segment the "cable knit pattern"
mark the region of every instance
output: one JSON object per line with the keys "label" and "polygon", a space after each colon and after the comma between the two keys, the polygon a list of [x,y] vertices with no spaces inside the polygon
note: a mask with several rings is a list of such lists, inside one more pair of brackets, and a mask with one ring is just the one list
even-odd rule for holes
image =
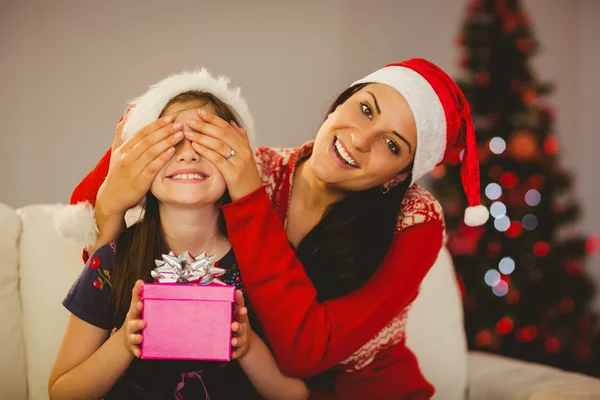
{"label": "cable knit pattern", "polygon": [[400,343],[405,340],[405,329],[409,307],[408,306],[373,338],[347,359],[338,364],[347,372],[352,372],[362,369],[370,364],[376,357],[379,353],[387,349]]}

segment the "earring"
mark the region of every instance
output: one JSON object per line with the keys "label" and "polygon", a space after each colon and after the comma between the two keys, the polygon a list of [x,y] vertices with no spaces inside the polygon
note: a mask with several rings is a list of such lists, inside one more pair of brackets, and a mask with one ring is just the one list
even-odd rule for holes
{"label": "earring", "polygon": [[390,187],[385,187],[383,184],[381,187],[381,193],[384,195],[388,194],[390,190]]}

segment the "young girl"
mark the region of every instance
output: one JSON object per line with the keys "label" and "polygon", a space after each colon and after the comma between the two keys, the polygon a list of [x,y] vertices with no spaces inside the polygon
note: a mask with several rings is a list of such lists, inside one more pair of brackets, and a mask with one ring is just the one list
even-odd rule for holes
{"label": "young girl", "polygon": [[[230,201],[225,182],[220,172],[192,148],[191,142],[183,138],[184,122],[202,109],[241,125],[237,111],[203,88],[221,94],[221,99],[240,94],[227,88],[227,82],[214,79],[204,71],[168,78],[136,101],[136,106],[130,114],[130,121],[123,120],[119,129],[130,129],[143,121],[153,121],[152,108],[160,107],[163,125],[179,142],[170,153],[170,160],[158,171],[146,196],[143,219],[126,230],[116,240],[95,250],[62,304],[72,313],[49,379],[49,394],[52,399],[86,398],[127,399],[203,398],[220,399],[244,398],[300,399],[308,397],[308,391],[303,381],[282,376],[266,344],[251,330],[241,291],[237,289],[234,309],[232,361],[226,363],[193,361],[139,360],[145,322],[141,318],[142,304],[140,294],[143,281],[152,282],[150,271],[155,267],[154,260],[172,250],[177,255],[187,250],[193,257],[203,252],[216,256],[218,266],[226,270],[221,280],[241,290],[242,286],[234,255],[228,240],[220,205]],[[157,131],[155,122],[141,130],[139,135],[148,137]],[[235,101],[242,101],[239,114],[246,116],[243,99],[236,97]],[[162,107],[159,99],[177,93]],[[134,140],[124,142],[135,147]]]}

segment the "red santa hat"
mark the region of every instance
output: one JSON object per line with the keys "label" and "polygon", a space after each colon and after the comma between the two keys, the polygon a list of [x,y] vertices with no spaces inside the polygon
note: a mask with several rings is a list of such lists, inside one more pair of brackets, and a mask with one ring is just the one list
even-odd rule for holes
{"label": "red santa hat", "polygon": [[436,166],[444,162],[449,153],[458,149],[464,149],[461,171],[461,178],[469,206],[466,210],[464,220],[467,225],[476,226],[484,224],[490,216],[487,208],[480,204],[480,179],[475,132],[469,105],[463,93],[453,80],[435,64],[423,59],[414,58],[398,63],[388,65],[353,83],[381,83],[392,87],[403,95],[410,107],[416,123],[417,137],[417,144],[412,174],[412,184]]}
{"label": "red santa hat", "polygon": [[[254,141],[254,121],[246,101],[242,96],[238,87],[230,87],[230,80],[227,76],[213,77],[205,68],[198,70],[172,75],[152,86],[141,96],[132,100],[122,131],[123,140],[129,138],[144,127],[159,118],[163,109],[172,98],[182,93],[190,91],[198,91],[210,93],[230,106],[239,119],[240,124],[247,131],[250,142]],[[69,206],[59,207],[54,213],[54,220],[57,230],[63,237],[71,239],[86,247],[95,243],[98,231],[94,215],[94,208],[98,190],[106,177],[110,162],[111,150],[109,149],[95,167],[78,186],[71,197]],[[142,211],[139,207],[129,211],[126,216],[129,225],[139,219]]]}

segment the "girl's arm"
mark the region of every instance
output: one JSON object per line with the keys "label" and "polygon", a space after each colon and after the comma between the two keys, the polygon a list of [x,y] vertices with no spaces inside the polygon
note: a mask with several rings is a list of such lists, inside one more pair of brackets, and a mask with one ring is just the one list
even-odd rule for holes
{"label": "girl's arm", "polygon": [[107,339],[110,331],[99,328],[71,315],[66,330],[63,340],[50,374],[48,385],[50,399],[101,399],[114,385],[130,364],[134,356],[125,345],[124,330],[119,331]]}
{"label": "girl's arm", "polygon": [[262,339],[254,333],[250,326],[242,292],[238,290],[236,294],[234,309],[234,321],[232,325],[232,329],[235,336],[232,340],[233,351],[232,358],[238,359],[241,367],[259,394],[267,400],[299,400],[308,399],[310,392],[303,380],[288,377],[282,374],[271,352]]}
{"label": "girl's arm", "polygon": [[[109,337],[110,331],[83,320],[75,315],[71,314],[62,343],[51,371],[48,384],[49,396],[52,399],[101,399],[115,384],[131,363],[134,357],[140,357],[139,345],[142,341],[142,335],[138,332],[145,327],[145,322],[141,318],[142,305],[141,296],[141,288],[144,281],[138,280],[132,290],[132,298],[129,310],[122,327],[116,333]],[[71,297],[71,302],[67,303],[72,312],[87,316],[91,320],[89,312],[80,309],[79,305]],[[83,279],[88,277],[87,270],[84,270]],[[100,265],[104,264],[99,260]]]}

